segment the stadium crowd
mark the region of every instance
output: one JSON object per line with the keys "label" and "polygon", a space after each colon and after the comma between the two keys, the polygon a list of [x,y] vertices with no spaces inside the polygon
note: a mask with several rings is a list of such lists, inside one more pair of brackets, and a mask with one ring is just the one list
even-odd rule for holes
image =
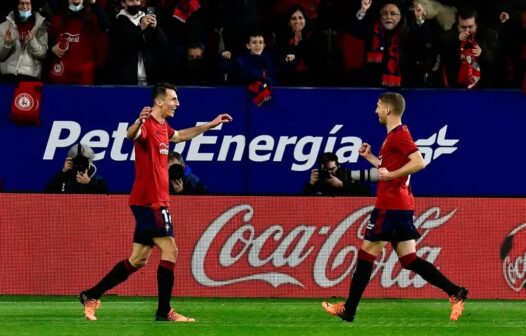
{"label": "stadium crowd", "polygon": [[[2,81],[41,80],[47,83],[148,85],[161,81],[173,82],[179,85],[215,85],[245,84],[250,73],[249,89],[257,95],[271,85],[404,87],[515,88],[523,86],[526,60],[526,0],[483,1],[457,0],[236,0],[11,0],[0,2],[0,69]],[[264,47],[251,46],[251,38]]]}

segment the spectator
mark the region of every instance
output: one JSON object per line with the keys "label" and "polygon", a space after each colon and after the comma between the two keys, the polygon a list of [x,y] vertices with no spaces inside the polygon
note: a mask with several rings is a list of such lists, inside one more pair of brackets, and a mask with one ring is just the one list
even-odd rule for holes
{"label": "spectator", "polygon": [[45,192],[50,193],[76,193],[99,194],[107,193],[107,188],[105,180],[101,176],[97,174],[97,167],[93,164],[94,152],[90,147],[84,144],[75,144],[69,151],[63,167],[49,182],[45,188]]}
{"label": "spectator", "polygon": [[195,42],[190,44],[186,49],[185,57],[181,64],[174,64],[173,67],[174,68],[172,78],[174,78],[176,83],[184,85],[204,85],[211,84],[213,75],[211,72],[211,68],[204,44]]}
{"label": "spectator", "polygon": [[319,72],[323,63],[323,48],[320,48],[321,42],[320,34],[310,25],[310,21],[302,7],[293,7],[286,17],[287,23],[287,27],[278,33],[276,49],[283,67],[281,71],[282,76],[280,80],[283,84],[300,85],[312,85],[318,83],[319,76]]}
{"label": "spectator", "polygon": [[273,55],[266,51],[265,39],[262,33],[258,32],[252,32],[248,37],[246,45],[246,51],[235,57],[233,64],[223,58],[223,62],[228,62],[229,66],[226,66],[226,72],[231,74],[232,82],[239,84],[246,85],[252,96],[252,101],[256,106],[260,106],[271,99],[271,85],[276,85],[276,70],[275,61]]}
{"label": "spectator", "polygon": [[304,10],[304,14],[308,16],[310,19],[315,20],[317,19],[319,12],[320,3],[324,1],[316,0],[281,0],[279,1],[274,1],[273,12],[274,17],[281,17],[286,14],[288,10],[292,7],[302,7]]}
{"label": "spectator", "polygon": [[169,169],[170,193],[172,195],[201,195],[208,194],[207,188],[201,180],[191,171],[190,167],[186,165],[180,153],[172,151],[169,155],[168,162]]}
{"label": "spectator", "polygon": [[238,55],[244,51],[246,42],[246,33],[261,30],[265,30],[265,36],[270,36],[270,28],[269,15],[273,1],[267,0],[219,0],[213,2],[214,6],[212,12],[214,16],[210,18],[215,31],[219,34],[218,51],[221,56],[226,59],[231,59],[232,55]]}
{"label": "spectator", "polygon": [[47,54],[48,37],[47,33],[48,25],[45,21],[45,19],[40,13],[33,11],[32,0],[17,0],[16,5],[7,17],[7,20],[0,25],[0,73],[2,76],[2,81],[15,82],[23,80],[33,81],[41,79],[43,63]]}
{"label": "spectator", "polygon": [[[308,195],[343,196],[371,196],[370,186],[364,184],[360,181],[353,180],[353,172],[341,166],[336,155],[331,152],[326,152],[318,158],[319,168],[311,171],[310,179],[305,185],[303,194]],[[376,182],[376,175],[367,175],[367,183]],[[357,174],[358,179],[360,174]],[[366,180],[364,177],[362,180]]]}
{"label": "spectator", "polygon": [[53,17],[49,33],[49,37],[51,48],[51,68],[49,74],[49,80],[53,83],[84,84],[88,85],[95,83],[95,74],[102,70],[107,55],[107,36],[102,26],[94,6],[89,0],[67,0],[62,9],[62,14]]}
{"label": "spectator", "polygon": [[518,20],[511,19],[504,23],[503,32],[501,36],[503,36],[503,46],[506,68],[506,83],[508,87],[518,88],[526,84],[526,7],[520,11],[520,19]]}
{"label": "spectator", "polygon": [[504,73],[500,56],[497,34],[495,31],[478,26],[477,13],[474,9],[469,8],[459,9],[457,16],[457,26],[445,33],[442,40],[440,51],[444,86],[449,87],[471,88],[478,87],[495,87],[502,83],[499,77]]}
{"label": "spectator", "polygon": [[162,76],[163,65],[166,57],[167,47],[167,38],[162,29],[158,26],[157,17],[154,13],[146,14],[140,10],[141,6],[141,0],[126,0],[121,2],[123,9],[118,13],[116,22],[110,35],[110,58],[108,71],[112,74],[111,79],[115,84],[142,85],[155,84]]}
{"label": "spectator", "polygon": [[[216,0],[165,0],[163,5],[157,8],[159,21],[160,26],[166,35],[167,39],[167,51],[170,62],[184,63],[186,48],[192,43],[200,43],[206,46],[210,28],[207,14],[209,10],[209,3]],[[217,13],[212,14],[217,16]]]}
{"label": "spectator", "polygon": [[432,67],[431,40],[431,32],[425,19],[425,11],[420,4],[415,5],[414,14],[416,19],[408,25],[403,15],[401,5],[395,1],[389,1],[383,2],[378,16],[370,13],[373,0],[362,0],[358,11],[353,13],[349,21],[348,28],[351,35],[366,40],[366,63],[361,81],[371,86],[400,87],[422,86],[426,84],[426,80]]}

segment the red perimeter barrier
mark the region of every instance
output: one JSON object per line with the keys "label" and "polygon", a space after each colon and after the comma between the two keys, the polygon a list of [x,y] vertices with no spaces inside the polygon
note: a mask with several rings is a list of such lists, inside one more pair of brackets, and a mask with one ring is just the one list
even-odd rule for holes
{"label": "red perimeter barrier", "polygon": [[[249,197],[173,197],[171,211],[175,229],[175,238],[180,251],[176,269],[175,296],[237,297],[319,297],[346,296],[349,284],[349,275],[354,268],[362,234],[372,209],[373,198]],[[0,194],[0,262],[2,269],[0,276],[0,294],[75,294],[95,283],[118,261],[129,256],[134,226],[133,217],[127,205],[127,196]],[[418,255],[433,263],[455,282],[468,287],[472,298],[526,299],[526,199],[418,198],[415,222],[422,234],[417,246]],[[445,294],[428,284],[415,274],[401,268],[395,254],[389,246],[377,259],[370,284],[365,293],[365,297],[387,297],[442,298]],[[158,254],[154,251],[147,265],[110,293],[122,295],[156,295],[156,273]]]}

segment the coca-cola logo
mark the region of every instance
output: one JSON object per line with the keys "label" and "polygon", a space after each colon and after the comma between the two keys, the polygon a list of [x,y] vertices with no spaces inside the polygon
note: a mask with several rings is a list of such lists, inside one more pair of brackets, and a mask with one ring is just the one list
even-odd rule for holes
{"label": "coca-cola logo", "polygon": [[[267,224],[262,227],[258,227],[254,208],[249,204],[241,204],[224,211],[203,232],[193,251],[191,267],[193,277],[199,284],[209,287],[226,286],[249,281],[261,281],[269,284],[275,288],[285,284],[306,288],[305,281],[312,282],[322,288],[334,287],[346,279],[357,263],[357,255],[365,227],[369,221],[373,206],[368,206],[357,209],[335,225],[316,225],[299,223],[291,225]],[[396,285],[402,288],[412,286],[416,288],[422,287],[426,283],[421,277],[397,266],[398,257],[394,251],[389,252],[385,249],[376,260],[372,278],[379,274],[381,286],[387,288]],[[457,211],[454,209],[442,216],[440,207],[430,207],[415,218],[415,224],[423,236],[417,241],[417,254],[431,263],[435,262],[442,249],[438,246],[424,245],[424,241],[431,231],[450,220]]]}
{"label": "coca-cola logo", "polygon": [[526,289],[526,223],[523,223],[512,230],[506,237],[501,245],[500,256],[503,261],[503,275],[509,287],[517,292],[524,288]]}

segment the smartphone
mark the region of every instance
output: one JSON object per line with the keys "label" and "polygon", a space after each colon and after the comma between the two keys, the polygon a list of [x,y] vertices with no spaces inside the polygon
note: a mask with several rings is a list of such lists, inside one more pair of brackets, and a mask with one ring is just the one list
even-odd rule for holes
{"label": "smartphone", "polygon": [[146,14],[149,14],[154,15],[155,13],[155,7],[147,7],[146,10]]}

